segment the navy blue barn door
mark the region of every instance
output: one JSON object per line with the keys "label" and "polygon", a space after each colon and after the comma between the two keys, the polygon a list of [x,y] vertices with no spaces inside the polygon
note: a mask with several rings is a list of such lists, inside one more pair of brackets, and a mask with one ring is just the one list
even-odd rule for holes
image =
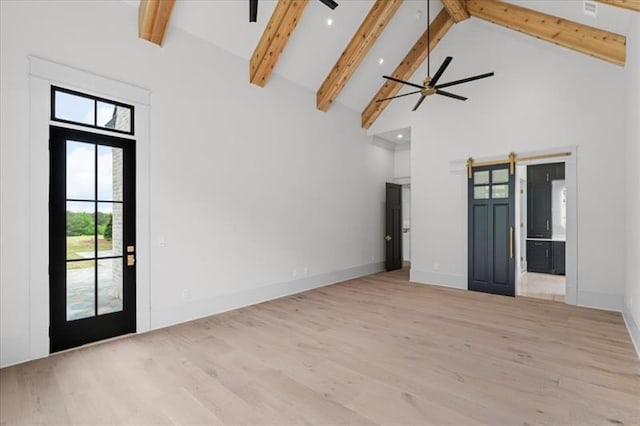
{"label": "navy blue barn door", "polygon": [[515,296],[515,232],[514,228],[515,216],[515,176],[509,173],[509,164],[496,166],[474,167],[472,176],[468,181],[468,289],[488,293]]}

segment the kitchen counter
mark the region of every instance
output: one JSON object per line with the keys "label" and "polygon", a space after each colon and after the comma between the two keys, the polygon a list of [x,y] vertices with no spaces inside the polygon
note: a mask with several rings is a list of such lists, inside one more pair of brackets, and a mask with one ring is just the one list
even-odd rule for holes
{"label": "kitchen counter", "polygon": [[545,241],[562,242],[566,242],[566,236],[553,236],[550,238],[526,238],[527,240],[538,241]]}

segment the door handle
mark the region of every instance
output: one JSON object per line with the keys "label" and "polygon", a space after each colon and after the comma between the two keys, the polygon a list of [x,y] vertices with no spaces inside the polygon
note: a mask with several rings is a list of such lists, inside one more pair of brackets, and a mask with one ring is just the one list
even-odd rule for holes
{"label": "door handle", "polygon": [[393,238],[389,235],[386,235],[385,238],[386,241],[389,241]]}
{"label": "door handle", "polygon": [[549,231],[550,229],[550,223],[548,219],[547,218],[546,225],[546,230]]}
{"label": "door handle", "polygon": [[513,259],[513,229],[512,225],[509,229],[509,253],[510,259]]}

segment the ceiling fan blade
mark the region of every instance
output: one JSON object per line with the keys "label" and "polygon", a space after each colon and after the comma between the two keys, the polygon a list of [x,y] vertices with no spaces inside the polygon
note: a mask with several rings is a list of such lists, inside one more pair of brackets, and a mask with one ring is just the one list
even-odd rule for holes
{"label": "ceiling fan blade", "polygon": [[323,4],[332,9],[334,9],[339,5],[333,0],[320,0]]}
{"label": "ceiling fan blade", "polygon": [[436,90],[436,94],[437,94],[449,97],[463,101],[466,101],[468,98],[458,95],[457,95],[447,92],[440,90]]}
{"label": "ceiling fan blade", "polygon": [[383,78],[397,82],[414,87],[421,89],[425,88],[424,87],[424,86],[419,85],[409,82],[402,80],[389,76],[384,75]]}
{"label": "ceiling fan blade", "polygon": [[416,111],[419,107],[426,97],[425,95],[422,95],[412,110],[412,111]]}
{"label": "ceiling fan blade", "polygon": [[489,77],[494,75],[494,71],[489,73],[483,74],[472,77],[467,78],[434,86],[437,89],[449,87],[455,85],[464,83],[480,79]]}
{"label": "ceiling fan blade", "polygon": [[430,83],[430,86],[433,87],[437,82],[440,78],[452,60],[453,58],[449,56],[448,55],[440,67],[435,74]]}
{"label": "ceiling fan blade", "polygon": [[258,2],[258,0],[249,0],[249,22],[257,22]]}
{"label": "ceiling fan blade", "polygon": [[421,90],[416,90],[418,91],[415,91],[399,95],[382,99],[376,100],[376,102],[380,102],[393,99],[411,95],[416,94],[421,92]]}

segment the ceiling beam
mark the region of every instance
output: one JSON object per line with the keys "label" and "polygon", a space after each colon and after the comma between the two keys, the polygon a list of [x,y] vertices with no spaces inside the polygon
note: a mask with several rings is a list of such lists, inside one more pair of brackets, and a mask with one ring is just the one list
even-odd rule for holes
{"label": "ceiling beam", "polygon": [[[391,75],[396,78],[403,80],[409,80],[416,71],[423,63],[427,56],[427,31],[425,31]],[[361,124],[363,128],[368,129],[375,121],[384,110],[388,106],[390,102],[376,102],[376,100],[394,96],[399,92],[403,85],[386,79],[385,82],[363,111],[361,117]],[[431,52],[452,26],[454,22],[446,10],[442,9],[440,13],[435,17],[428,28],[430,41],[429,52]]]}
{"label": "ceiling beam", "polygon": [[640,11],[640,0],[595,0],[601,3],[607,4],[634,11]]}
{"label": "ceiling beam", "polygon": [[465,0],[442,0],[443,5],[455,23],[463,21],[469,18],[470,16],[467,10],[466,4]]}
{"label": "ceiling beam", "polygon": [[174,6],[175,0],[141,0],[139,6],[138,15],[139,33],[139,37],[161,46],[163,41],[167,26]]}
{"label": "ceiling beam", "polygon": [[345,49],[327,76],[317,92],[317,108],[325,112],[347,83],[362,61],[401,5],[404,0],[376,0],[369,12]]}
{"label": "ceiling beam", "polygon": [[308,0],[279,0],[258,44],[250,60],[250,82],[261,87],[264,87],[277,63],[292,33],[299,21],[308,3]]}
{"label": "ceiling beam", "polygon": [[556,17],[509,3],[496,0],[467,0],[467,6],[469,13],[473,16],[535,37],[621,66],[625,64],[626,52],[626,37],[621,35]]}

